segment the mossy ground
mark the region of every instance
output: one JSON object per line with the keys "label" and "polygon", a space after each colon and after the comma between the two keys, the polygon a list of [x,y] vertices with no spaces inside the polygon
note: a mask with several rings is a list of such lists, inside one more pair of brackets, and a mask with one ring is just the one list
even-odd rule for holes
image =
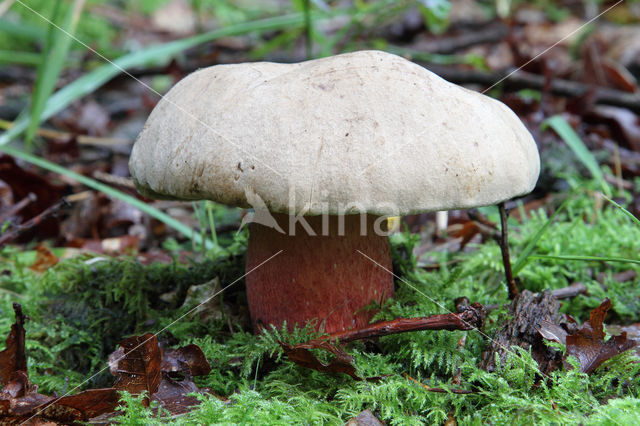
{"label": "mossy ground", "polygon": [[[390,424],[440,424],[453,417],[461,424],[547,424],[633,424],[640,416],[640,363],[631,351],[609,360],[590,377],[575,370],[558,371],[541,381],[536,364],[526,351],[516,350],[494,374],[476,368],[487,341],[479,332],[425,331],[386,336],[373,345],[357,342],[347,345],[361,377],[386,376],[378,381],[356,381],[346,376],[331,376],[299,367],[283,358],[277,340],[300,343],[314,334],[307,329],[290,333],[274,330],[258,337],[242,329],[242,324],[233,324],[234,316],[200,322],[199,314],[186,316],[158,337],[174,345],[199,344],[212,365],[212,374],[197,379],[198,384],[230,399],[229,404],[203,395],[201,406],[189,414],[172,419],[170,423],[277,424],[341,424],[366,408]],[[13,319],[12,302],[18,301],[30,319],[26,324],[29,374],[42,393],[64,393],[78,384],[84,388],[108,385],[112,379],[106,369],[106,358],[120,340],[130,334],[159,331],[187,312],[191,305],[183,303],[189,288],[218,277],[223,287],[243,274],[245,238],[241,235],[224,251],[189,265],[177,264],[143,266],[131,258],[89,260],[89,256],[65,260],[39,276],[20,263],[20,252],[4,249],[0,291],[0,333],[6,337]],[[492,242],[480,245],[473,253],[438,253],[442,266],[436,273],[419,269],[410,251],[418,238],[404,232],[392,236],[395,272],[400,276],[395,299],[387,303],[376,319],[430,315],[454,310],[454,299],[461,296],[485,304],[507,304],[499,246]],[[640,228],[613,205],[600,206],[589,189],[591,182],[573,182],[580,189],[538,242],[534,253],[550,255],[586,255],[638,259]],[[532,290],[560,288],[578,280],[586,285],[590,293],[565,301],[562,309],[581,322],[607,296],[614,304],[606,321],[626,324],[640,321],[640,278],[620,283],[610,278],[617,272],[633,269],[640,274],[639,264],[545,260],[530,260],[519,275],[524,286]],[[522,222],[511,222],[511,243],[514,260],[548,217],[540,211]],[[128,406],[120,420],[128,424],[165,423],[139,404],[138,399],[125,395]],[[506,311],[500,308],[489,316],[485,331],[490,337],[506,318]],[[475,390],[472,394],[435,393],[404,377],[404,373],[432,387]],[[242,282],[225,293],[230,304],[243,304]],[[603,285],[594,278],[602,272],[606,278]],[[159,297],[173,291],[171,298]],[[457,260],[453,266],[446,266],[450,260]]]}

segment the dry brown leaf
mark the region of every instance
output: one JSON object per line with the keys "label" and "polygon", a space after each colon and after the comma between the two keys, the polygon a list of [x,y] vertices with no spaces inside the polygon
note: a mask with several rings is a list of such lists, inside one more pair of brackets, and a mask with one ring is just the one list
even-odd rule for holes
{"label": "dry brown leaf", "polygon": [[605,335],[603,327],[603,322],[607,312],[611,306],[611,302],[607,297],[600,306],[591,311],[589,320],[582,325],[575,334],[569,335],[566,338],[567,349],[566,354],[575,356],[580,361],[580,371],[584,372],[589,374],[604,362],[614,356],[634,347],[637,342],[627,339],[626,331],[617,336],[613,336],[607,341],[604,340]]}
{"label": "dry brown leaf", "polygon": [[26,373],[27,369],[27,365],[25,353],[25,335],[24,324],[25,318],[22,312],[22,308],[18,303],[14,303],[13,308],[15,313],[16,321],[11,327],[11,330],[6,340],[5,350],[0,352],[0,385],[5,386],[9,384],[14,378],[15,372],[22,371]]}
{"label": "dry brown leaf", "polygon": [[114,389],[127,391],[132,394],[139,394],[146,391],[148,395],[153,395],[158,389],[162,380],[161,371],[162,352],[158,346],[157,337],[149,332],[141,336],[134,336],[124,340],[119,343],[121,349],[113,353],[109,358],[110,365],[112,366],[112,373],[116,373],[118,377],[114,385]]}
{"label": "dry brown leaf", "polygon": [[[312,344],[306,343],[291,345],[283,342],[279,342],[285,353],[290,360],[300,366],[322,372],[335,374],[340,373],[346,374],[357,380],[362,380],[356,373],[355,367],[353,364],[354,358],[342,349],[331,344],[327,341],[314,341]],[[308,349],[319,349],[327,351],[336,357],[327,364],[322,362]]]}
{"label": "dry brown leaf", "polygon": [[38,245],[37,249],[35,262],[30,266],[30,269],[36,272],[42,273],[54,266],[59,262],[59,258],[47,247],[43,245]]}

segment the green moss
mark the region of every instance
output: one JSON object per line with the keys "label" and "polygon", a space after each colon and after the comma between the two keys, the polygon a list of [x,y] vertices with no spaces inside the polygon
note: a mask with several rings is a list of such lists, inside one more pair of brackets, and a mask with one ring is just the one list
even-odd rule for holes
{"label": "green moss", "polygon": [[[66,260],[39,277],[17,262],[17,253],[2,252],[8,260],[0,277],[0,330],[5,336],[13,319],[10,302],[18,299],[31,319],[27,324],[27,346],[31,378],[46,392],[63,392],[105,366],[106,356],[125,335],[170,328],[159,337],[180,345],[194,343],[201,347],[213,367],[210,375],[196,379],[198,384],[230,399],[227,403],[210,396],[201,396],[202,405],[193,412],[170,421],[179,424],[252,424],[342,424],[366,408],[390,424],[439,424],[452,416],[461,424],[610,424],[630,422],[639,417],[640,364],[632,351],[612,358],[589,377],[576,369],[556,372],[543,379],[529,353],[517,347],[494,374],[476,368],[487,341],[477,332],[415,332],[388,336],[369,343],[356,342],[346,345],[361,377],[384,376],[379,381],[356,381],[344,375],[333,376],[301,368],[285,359],[277,341],[300,342],[316,335],[309,327],[291,332],[273,329],[258,337],[235,322],[231,333],[225,317],[202,322],[190,314],[173,324],[194,305],[183,303],[188,288],[218,277],[223,287],[243,274],[242,240],[232,243],[231,253],[185,265],[176,264],[143,266],[132,259],[91,260],[87,257]],[[386,302],[376,319],[430,315],[454,310],[454,299],[462,295],[484,304],[507,304],[499,246],[489,241],[470,253],[438,253],[442,266],[437,272],[422,271],[411,253],[418,239],[406,233],[392,236],[392,248],[397,287],[395,298]],[[563,287],[577,280],[586,284],[590,294],[564,301],[563,309],[583,322],[605,296],[613,300],[613,308],[607,322],[640,322],[640,277],[621,284],[614,279],[616,273],[630,269],[640,272],[636,265],[595,262],[569,262],[533,260],[519,274],[525,287],[535,290]],[[584,254],[636,258],[640,229],[615,208],[596,209],[596,200],[584,190],[559,215],[539,242],[533,253],[556,255]],[[510,222],[512,253],[515,259],[548,217],[539,211],[523,222]],[[120,420],[128,424],[163,423],[140,405],[140,398],[124,397],[127,407]],[[507,318],[504,308],[491,312],[485,331],[490,337]],[[472,394],[436,393],[403,376],[404,373],[433,388],[473,390]],[[236,305],[242,305],[241,282],[224,294]],[[83,386],[106,384],[112,379],[106,373]],[[173,292],[171,299],[160,296]],[[317,353],[325,361],[327,353]]]}

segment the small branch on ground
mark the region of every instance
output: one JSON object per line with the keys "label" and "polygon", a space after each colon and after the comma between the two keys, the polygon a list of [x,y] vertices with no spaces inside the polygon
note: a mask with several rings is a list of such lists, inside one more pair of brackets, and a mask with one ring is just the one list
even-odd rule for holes
{"label": "small branch on ground", "polygon": [[505,24],[500,24],[482,28],[476,31],[465,31],[453,36],[445,37],[440,37],[420,42],[415,48],[423,52],[427,52],[431,54],[452,54],[463,49],[486,43],[495,43],[505,39],[508,34],[509,30]]}
{"label": "small branch on ground", "polygon": [[0,217],[0,225],[2,224],[11,217],[17,214],[21,210],[31,203],[37,201],[37,195],[31,192],[27,196],[15,204],[9,207]]}
{"label": "small branch on ground", "polygon": [[552,290],[551,293],[556,299],[565,299],[574,297],[581,294],[585,294],[588,290],[584,284],[578,282],[570,285],[570,286],[558,289]]}
{"label": "small branch on ground", "polygon": [[385,336],[392,334],[414,331],[427,330],[470,330],[484,327],[485,312],[483,306],[477,302],[469,305],[462,303],[458,305],[459,313],[441,314],[424,317],[412,318],[401,318],[389,321],[383,321],[360,328],[336,333],[317,339],[310,341],[309,343],[320,341],[338,341],[342,343],[368,338]]}
{"label": "small branch on ground", "polygon": [[505,207],[504,202],[499,204],[501,224],[501,236],[499,243],[501,249],[504,268],[505,270],[505,275],[510,299],[514,299],[518,294],[518,289],[512,273],[509,251],[508,240],[508,231],[507,222],[508,216]]}
{"label": "small branch on ground", "polygon": [[[417,61],[421,65],[445,79],[455,84],[479,84],[489,87],[503,79],[501,85],[507,90],[517,90],[526,88],[540,90],[545,88],[546,80],[545,76],[534,74],[519,70],[510,75],[513,69],[508,69],[500,72],[490,73],[479,71],[449,67]],[[633,93],[585,84],[578,82],[553,78],[549,84],[549,89],[552,94],[572,98],[577,98],[585,95],[590,89],[594,89],[594,103],[624,107],[636,112],[640,112],[640,93]]]}
{"label": "small branch on ground", "polygon": [[58,213],[58,211],[64,207],[71,206],[67,199],[63,197],[63,198],[43,211],[43,212],[23,223],[14,227],[0,236],[0,247],[16,238],[22,233],[36,226],[44,220]]}

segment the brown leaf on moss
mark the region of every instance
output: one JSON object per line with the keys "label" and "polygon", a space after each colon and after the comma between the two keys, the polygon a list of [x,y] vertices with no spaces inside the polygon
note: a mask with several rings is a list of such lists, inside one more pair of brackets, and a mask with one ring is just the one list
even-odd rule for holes
{"label": "brown leaf on moss", "polygon": [[39,245],[37,248],[35,261],[30,267],[30,269],[36,272],[42,273],[54,266],[59,262],[59,258],[47,247],[43,245]]}
{"label": "brown leaf on moss", "polygon": [[192,344],[176,349],[164,349],[161,367],[162,371],[170,374],[176,372],[185,373],[191,376],[198,376],[210,374],[211,368],[202,350],[196,344]]}
{"label": "brown leaf on moss", "polygon": [[177,415],[186,413],[192,410],[192,408],[200,403],[196,397],[190,396],[188,394],[202,392],[192,380],[190,376],[180,381],[171,379],[164,371],[162,374],[163,378],[158,390],[152,397],[152,400],[158,401],[162,407],[173,415]]}
{"label": "brown leaf on moss", "polygon": [[118,376],[114,388],[121,391],[127,391],[132,394],[138,394],[146,391],[148,395],[152,395],[157,392],[162,379],[161,370],[162,353],[158,345],[156,336],[150,333],[147,333],[141,336],[134,336],[124,340],[119,343],[120,349],[112,354],[109,358],[112,373]]}
{"label": "brown leaf on moss", "polygon": [[86,421],[100,414],[113,411],[118,403],[118,397],[116,389],[100,389],[84,391],[78,394],[59,398],[39,394],[37,387],[31,383],[28,376],[25,352],[25,331],[23,326],[25,317],[19,304],[13,303],[16,320],[6,341],[6,349],[0,352],[0,384],[4,385],[0,391],[0,424],[20,424],[28,420],[31,424],[40,424],[51,421],[65,423],[77,421]]}
{"label": "brown leaf on moss", "polygon": [[25,318],[22,312],[22,308],[18,303],[14,303],[13,307],[15,314],[16,322],[11,326],[11,330],[6,340],[6,346],[4,350],[0,352],[0,385],[8,385],[14,378],[15,372],[22,371],[26,373],[27,369],[27,365],[25,353],[25,333],[24,324]]}
{"label": "brown leaf on moss", "polygon": [[611,302],[608,298],[604,300],[600,306],[591,311],[589,320],[580,327],[575,334],[568,335],[566,338],[567,349],[566,354],[575,356],[580,362],[580,371],[584,372],[589,374],[605,361],[635,346],[637,342],[627,339],[627,334],[624,332],[617,336],[613,336],[607,341],[604,340],[605,335],[603,327],[603,322],[607,312],[611,306]]}
{"label": "brown leaf on moss", "polygon": [[158,390],[151,398],[158,401],[162,407],[173,415],[183,414],[192,410],[192,407],[200,403],[196,397],[187,395],[191,393],[200,393],[208,391],[199,389],[193,381],[193,376],[207,375],[212,370],[202,350],[197,345],[192,344],[176,349],[164,349],[161,367],[162,373],[162,380]]}
{"label": "brown leaf on moss", "polygon": [[[279,342],[289,360],[303,367],[313,369],[321,372],[334,374],[341,373],[346,374],[357,380],[363,380],[356,373],[355,367],[353,364],[354,358],[342,349],[331,344],[327,341],[316,341],[309,343],[303,343],[295,345],[290,345],[283,342]],[[308,349],[320,349],[328,352],[335,356],[327,365],[320,360]]]}

